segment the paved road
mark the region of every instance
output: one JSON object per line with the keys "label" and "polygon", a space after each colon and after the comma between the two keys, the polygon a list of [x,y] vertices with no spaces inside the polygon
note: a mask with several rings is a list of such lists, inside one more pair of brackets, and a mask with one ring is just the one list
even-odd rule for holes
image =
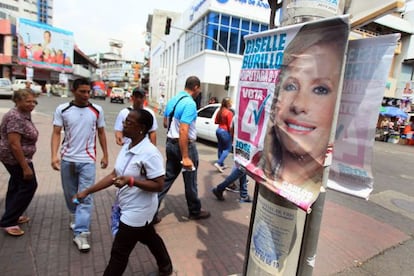
{"label": "paved road", "polygon": [[[338,275],[342,276],[365,275],[414,275],[414,244],[413,240],[414,226],[414,181],[413,165],[414,147],[375,142],[373,167],[375,180],[375,188],[369,201],[364,200],[328,190],[321,228],[314,275]],[[113,195],[113,189],[96,194],[92,231],[92,251],[88,254],[80,254],[72,243],[58,173],[50,169],[50,149],[51,115],[57,104],[69,100],[53,97],[49,99],[42,95],[33,118],[41,133],[35,163],[40,185],[35,197],[27,212],[33,221],[22,227],[28,232],[22,237],[17,239],[0,234],[0,275],[101,275],[108,260],[112,240],[110,235],[108,218]],[[178,179],[169,193],[161,210],[163,220],[156,229],[164,239],[172,257],[177,275],[228,275],[241,273],[250,216],[250,204],[238,204],[236,194],[226,194],[227,199],[224,203],[216,201],[209,190],[226,176],[218,173],[210,163],[216,158],[216,149],[209,144],[198,143],[200,153],[199,192],[203,205],[212,212],[212,217],[206,221],[194,222],[187,220],[182,180]],[[156,267],[150,254],[143,246],[137,246],[132,255],[125,275],[146,275]],[[0,214],[3,209],[8,175],[0,165]],[[107,117],[111,165],[119,149],[114,143],[110,124],[111,116]],[[111,114],[115,117],[121,105],[102,103],[107,114]],[[13,105],[9,100],[0,100],[0,116]],[[160,129],[159,136],[160,151],[164,152],[163,133]],[[98,178],[104,176],[109,171],[97,169]],[[248,189],[252,193],[253,185]]]}

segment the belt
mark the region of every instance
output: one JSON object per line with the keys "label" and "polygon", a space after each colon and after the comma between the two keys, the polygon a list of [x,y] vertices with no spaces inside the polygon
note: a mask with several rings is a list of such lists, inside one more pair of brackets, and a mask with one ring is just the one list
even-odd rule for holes
{"label": "belt", "polygon": [[[177,144],[179,141],[179,139],[177,138],[171,138],[167,137],[167,142],[169,142],[173,144]],[[193,143],[197,140],[190,139],[189,138],[188,143]]]}

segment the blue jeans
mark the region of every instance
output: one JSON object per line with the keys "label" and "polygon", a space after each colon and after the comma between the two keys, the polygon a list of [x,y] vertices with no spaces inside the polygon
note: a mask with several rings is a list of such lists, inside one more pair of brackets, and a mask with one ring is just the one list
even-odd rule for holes
{"label": "blue jeans", "polygon": [[22,215],[29,205],[34,195],[38,185],[36,178],[35,171],[32,163],[28,163],[34,174],[33,178],[29,180],[23,180],[23,171],[20,165],[13,165],[3,164],[6,168],[10,175],[8,184],[8,188],[5,201],[5,212],[0,221],[0,227],[7,227],[17,225],[18,218]]}
{"label": "blue jeans", "polygon": [[[185,188],[185,195],[190,216],[191,215],[199,215],[201,208],[201,203],[198,197],[197,172],[198,164],[199,163],[198,154],[195,141],[188,144],[188,152],[189,156],[193,163],[196,169],[193,171],[186,171],[182,172]],[[166,173],[164,185],[163,189],[158,195],[159,202],[159,206],[171,187],[175,180],[178,176],[183,168],[181,163],[182,159],[181,152],[179,146],[178,141],[173,141],[167,140],[166,147]]]}
{"label": "blue jeans", "polygon": [[221,166],[223,166],[225,160],[229,154],[231,150],[232,146],[232,141],[231,136],[229,132],[221,128],[217,128],[216,133],[217,138],[218,142],[218,159],[217,163]]}
{"label": "blue jeans", "polygon": [[216,187],[217,191],[222,192],[232,183],[237,180],[239,180],[240,188],[240,197],[244,197],[248,196],[247,185],[247,176],[245,171],[242,167],[238,167],[234,165],[232,171],[228,177],[221,183]]}
{"label": "blue jeans", "polygon": [[64,195],[67,207],[71,214],[75,214],[75,223],[74,234],[75,236],[83,232],[88,232],[90,227],[91,213],[93,205],[93,199],[92,195],[89,195],[85,198],[77,205],[72,202],[72,198],[76,193],[84,190],[91,186],[95,183],[95,169],[96,171],[95,163],[78,163],[61,160],[61,178]]}

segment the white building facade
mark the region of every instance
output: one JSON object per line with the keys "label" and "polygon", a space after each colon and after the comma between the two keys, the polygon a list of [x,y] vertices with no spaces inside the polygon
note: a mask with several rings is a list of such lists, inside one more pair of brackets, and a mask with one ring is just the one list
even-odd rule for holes
{"label": "white building facade", "polygon": [[[164,94],[167,100],[184,89],[185,81],[188,76],[195,75],[199,77],[202,83],[202,96],[201,105],[206,104],[209,98],[213,96],[217,97],[220,101],[227,96],[235,98],[238,80],[244,49],[244,42],[243,37],[248,34],[264,31],[268,29],[270,9],[267,1],[259,0],[196,0],[182,15],[179,19],[173,20],[170,34],[163,37],[161,42],[151,49],[151,60],[149,93],[150,101],[156,102],[160,95]],[[153,20],[152,26],[165,26],[166,18],[162,20]],[[230,76],[230,86],[228,91],[224,90],[225,76]]]}
{"label": "white building facade", "polygon": [[50,25],[53,25],[53,0],[43,0],[27,1],[5,0],[0,1],[0,13],[6,16],[0,16],[0,18],[7,18],[7,15],[17,18],[24,18],[29,19],[33,21],[40,22]]}

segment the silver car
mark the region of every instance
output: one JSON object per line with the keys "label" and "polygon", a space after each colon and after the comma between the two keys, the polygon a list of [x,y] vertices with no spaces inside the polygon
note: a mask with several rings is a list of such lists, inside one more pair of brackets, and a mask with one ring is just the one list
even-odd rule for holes
{"label": "silver car", "polygon": [[12,86],[11,81],[7,78],[0,78],[0,97],[4,97],[11,98],[13,94]]}

